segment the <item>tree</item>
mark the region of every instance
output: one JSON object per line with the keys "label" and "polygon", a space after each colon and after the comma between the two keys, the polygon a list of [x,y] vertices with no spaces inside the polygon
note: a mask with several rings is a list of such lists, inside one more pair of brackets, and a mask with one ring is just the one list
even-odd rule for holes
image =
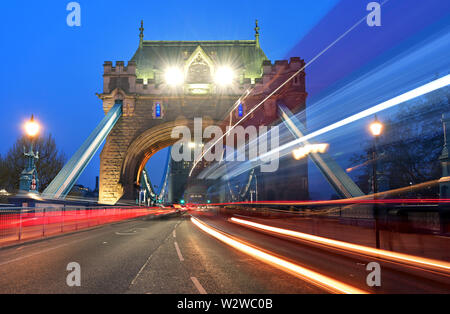
{"label": "tree", "polygon": [[1,155],[0,156],[0,203],[7,203],[7,195],[5,194],[3,194],[4,184],[4,179],[5,175],[4,173],[5,169],[4,165],[4,161]]}
{"label": "tree", "polygon": [[4,161],[2,156],[0,154],[0,189],[2,189],[5,185],[6,187],[5,180],[6,176],[5,171]]}
{"label": "tree", "polygon": [[[46,137],[39,137],[33,141],[34,151],[39,151],[39,158],[36,163],[36,166],[40,182],[40,193],[44,190],[63,167],[66,159],[64,154],[57,149],[56,144],[53,137],[50,134]],[[17,190],[19,187],[19,177],[25,166],[24,149],[28,149],[30,143],[30,139],[24,135],[21,139],[20,137],[8,152],[4,159],[0,159],[0,188],[6,188],[9,192]]]}
{"label": "tree", "polygon": [[[379,139],[377,151],[379,155],[379,169],[382,173],[380,177],[385,179],[390,190],[409,186],[441,178],[441,167],[438,159],[442,151],[443,145],[443,139],[442,114],[450,115],[450,88],[446,87],[426,95],[415,101],[402,105],[396,114],[391,118],[383,122],[385,127],[383,132]],[[365,165],[361,169],[357,182],[361,189],[367,194],[370,190],[370,185],[372,166],[374,161],[370,160],[372,148],[369,144],[364,153],[353,157],[351,161]],[[418,197],[438,197],[438,186],[434,185],[413,193]]]}

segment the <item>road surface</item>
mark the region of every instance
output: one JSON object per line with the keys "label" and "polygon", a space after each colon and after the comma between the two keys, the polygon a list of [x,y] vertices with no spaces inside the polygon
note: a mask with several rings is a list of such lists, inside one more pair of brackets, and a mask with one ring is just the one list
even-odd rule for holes
{"label": "road surface", "polygon": [[[304,278],[300,278],[254,258],[225,244],[201,230],[191,222],[190,214],[153,220],[136,219],[102,226],[87,230],[0,250],[0,293],[132,293],[147,294],[170,293],[176,294],[223,293],[275,294],[283,293],[326,293],[330,291]],[[370,293],[423,293],[450,292],[449,277],[391,263],[379,261],[382,268],[382,287],[369,288],[366,283],[367,272],[366,266],[372,259],[267,234],[232,224],[227,220],[213,214],[191,213],[206,223],[254,246],[324,275]],[[65,281],[68,275],[67,264],[77,262],[81,268],[81,286],[69,287]]]}

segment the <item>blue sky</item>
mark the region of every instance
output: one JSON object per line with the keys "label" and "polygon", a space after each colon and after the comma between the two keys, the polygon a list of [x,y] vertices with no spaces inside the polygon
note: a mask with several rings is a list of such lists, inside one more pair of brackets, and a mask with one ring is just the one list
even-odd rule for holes
{"label": "blue sky", "polygon": [[[102,91],[102,65],[105,60],[129,60],[137,49],[140,19],[144,20],[145,40],[199,40],[254,39],[254,20],[259,19],[262,45],[270,59],[282,59],[303,36],[336,4],[338,0],[302,1],[298,0],[278,2],[262,0],[220,1],[213,0],[185,1],[113,1],[99,0],[79,1],[81,8],[81,27],[68,27],[66,23],[68,1],[27,1],[10,1],[2,3],[2,17],[0,58],[3,62],[0,77],[1,108],[0,123],[0,154],[4,155],[21,133],[21,124],[33,113],[42,124],[45,132],[50,132],[56,139],[57,145],[70,157],[103,117],[100,101],[95,94]],[[80,178],[79,182],[92,187],[99,170],[99,158],[97,154]]]}
{"label": "blue sky", "polygon": [[[21,133],[21,124],[33,113],[43,126],[45,132],[51,133],[56,139],[57,145],[69,158],[87,137],[103,116],[101,102],[94,93],[102,93],[102,65],[104,61],[129,60],[137,49],[140,19],[144,20],[145,40],[199,40],[254,39],[254,20],[259,19],[262,47],[271,61],[299,56],[308,61],[367,13],[365,7],[370,0],[339,0],[229,1],[204,0],[194,1],[114,1],[100,0],[78,1],[81,6],[81,27],[68,27],[66,23],[68,1],[47,1],[22,2],[15,1],[2,3],[2,17],[0,58],[3,62],[0,77],[0,111],[0,154],[4,155]],[[370,28],[363,24],[337,44],[306,70],[308,98],[318,97],[335,83],[351,74],[396,45],[417,33],[449,12],[450,2],[439,0],[391,0],[382,8],[382,28]],[[93,187],[99,169],[99,152],[82,175],[79,183]],[[150,175],[154,184],[158,184],[161,169],[153,166]],[[166,161],[162,153],[151,161],[160,164]],[[352,108],[343,108],[341,114]]]}

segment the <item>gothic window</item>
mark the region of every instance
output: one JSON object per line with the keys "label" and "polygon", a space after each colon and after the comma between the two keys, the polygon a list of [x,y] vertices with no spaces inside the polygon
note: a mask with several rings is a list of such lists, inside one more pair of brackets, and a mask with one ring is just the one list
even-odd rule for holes
{"label": "gothic window", "polygon": [[241,102],[238,107],[238,116],[241,117],[243,116],[244,112],[243,104]]}
{"label": "gothic window", "polygon": [[162,119],[164,114],[162,104],[160,101],[155,101],[153,105],[153,118],[156,119]]}
{"label": "gothic window", "polygon": [[210,68],[206,61],[202,58],[200,54],[198,54],[191,64],[190,64],[187,75],[187,83],[195,84],[196,83],[209,83],[212,81]]}

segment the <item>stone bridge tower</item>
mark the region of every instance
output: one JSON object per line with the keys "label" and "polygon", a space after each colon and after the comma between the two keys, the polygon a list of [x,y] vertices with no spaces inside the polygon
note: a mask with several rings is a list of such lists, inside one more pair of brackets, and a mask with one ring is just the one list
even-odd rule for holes
{"label": "stone bridge tower", "polygon": [[[117,99],[123,102],[123,114],[108,136],[100,156],[100,168],[99,199],[101,203],[114,204],[120,199],[135,199],[136,188],[142,169],[153,154],[163,148],[171,145],[178,140],[171,138],[172,129],[176,126],[186,126],[192,129],[194,118],[202,117],[204,127],[213,124],[220,124],[227,119],[232,108],[242,95],[267,81],[263,77],[270,63],[260,46],[258,28],[256,28],[255,40],[195,41],[147,41],[142,38],[144,29],[141,21],[139,46],[131,60],[126,64],[122,61],[118,61],[114,64],[109,60],[104,63],[103,92],[97,96],[103,101],[103,109],[106,115]],[[304,93],[304,81],[302,87],[296,87]],[[305,96],[299,107],[304,107]],[[273,108],[267,108],[272,114]]]}

